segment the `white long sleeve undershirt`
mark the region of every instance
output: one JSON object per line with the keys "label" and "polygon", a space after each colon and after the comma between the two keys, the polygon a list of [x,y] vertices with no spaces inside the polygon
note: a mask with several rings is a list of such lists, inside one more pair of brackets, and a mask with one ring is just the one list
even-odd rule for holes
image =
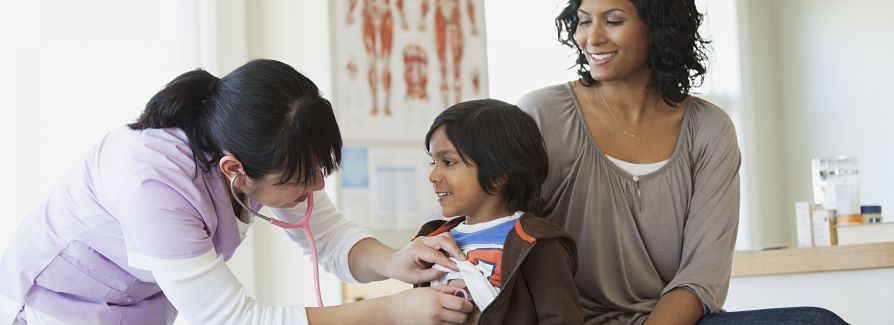
{"label": "white long sleeve undershirt", "polygon": [[[307,324],[305,307],[301,305],[287,306],[261,306],[252,298],[247,296],[245,288],[237,279],[218,254],[213,249],[201,255],[186,259],[160,259],[128,251],[128,262],[131,266],[150,270],[162,290],[181,315],[192,324]],[[345,219],[324,192],[315,192],[315,208],[310,221],[316,242],[321,266],[347,282],[358,282],[351,273],[348,261],[349,252],[358,241],[373,236],[367,231]],[[301,218],[305,210],[305,202],[291,209],[273,209],[275,215],[282,220],[292,222]],[[310,255],[309,245],[300,229],[286,231],[291,239],[297,242],[306,255]]]}

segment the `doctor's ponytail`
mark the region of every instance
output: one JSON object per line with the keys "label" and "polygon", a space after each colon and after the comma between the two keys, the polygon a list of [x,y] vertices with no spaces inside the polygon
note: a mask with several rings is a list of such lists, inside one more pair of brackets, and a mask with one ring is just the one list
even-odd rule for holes
{"label": "doctor's ponytail", "polygon": [[238,159],[243,165],[245,175],[254,179],[262,179],[273,173],[280,173],[275,183],[279,185],[292,181],[311,180],[318,171],[327,176],[339,168],[341,161],[342,141],[331,103],[323,97],[319,89],[312,81],[289,65],[275,60],[258,59],[248,62],[220,79],[203,70],[190,71],[177,77],[151,98],[138,120],[128,126],[134,130],[157,128],[179,128],[186,134],[198,168],[207,173],[223,156],[224,151]]}
{"label": "doctor's ponytail", "polygon": [[221,149],[216,146],[208,130],[208,121],[211,98],[219,78],[201,69],[197,69],[180,75],[170,82],[150,99],[137,121],[127,125],[133,130],[140,130],[152,128],[179,128],[186,134],[198,167],[207,172],[223,155]]}

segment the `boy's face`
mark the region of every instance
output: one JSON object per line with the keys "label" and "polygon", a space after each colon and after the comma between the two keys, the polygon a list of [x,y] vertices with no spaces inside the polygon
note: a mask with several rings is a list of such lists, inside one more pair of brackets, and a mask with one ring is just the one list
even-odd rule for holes
{"label": "boy's face", "polygon": [[467,216],[472,220],[483,221],[498,217],[502,217],[506,215],[500,196],[487,194],[478,182],[478,174],[477,167],[466,165],[462,160],[458,152],[448,138],[445,131],[445,127],[441,126],[431,135],[429,151],[433,159],[433,167],[429,179],[432,183],[442,210],[442,215],[446,217]]}

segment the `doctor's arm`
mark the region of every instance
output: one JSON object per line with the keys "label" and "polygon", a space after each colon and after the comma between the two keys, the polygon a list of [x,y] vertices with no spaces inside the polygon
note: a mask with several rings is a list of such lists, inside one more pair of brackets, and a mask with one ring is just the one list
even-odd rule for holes
{"label": "doctor's arm", "polygon": [[255,300],[247,296],[244,286],[237,280],[220,256],[212,250],[195,258],[176,260],[161,260],[135,253],[128,253],[131,263],[150,270],[163,291],[184,318],[194,324],[350,324],[358,323],[373,324],[390,324],[403,321],[426,324],[433,323],[463,323],[472,307],[465,299],[445,294],[450,290],[444,287],[411,289],[394,295],[366,300],[350,304],[329,307],[279,306],[262,306]]}
{"label": "doctor's arm", "polygon": [[450,294],[455,289],[444,286],[409,289],[394,295],[370,299],[343,305],[319,308],[307,308],[307,317],[310,324],[392,324],[396,323],[429,324],[464,324],[469,314],[473,308],[472,304],[464,298],[454,296]]}
{"label": "doctor's arm", "polygon": [[139,178],[128,181],[112,200],[120,222],[127,252],[127,262],[132,267],[149,271],[165,296],[177,310],[181,316],[193,324],[265,324],[282,323],[307,324],[304,306],[263,306],[247,295],[245,288],[236,278],[219,255],[207,228],[206,221],[192,203],[200,200],[188,199],[192,193],[184,186],[170,186],[177,181],[160,176],[156,178]]}
{"label": "doctor's arm", "polygon": [[247,295],[245,287],[240,283],[218,254],[206,230],[202,219],[180,193],[161,181],[139,182],[139,191],[126,191],[119,196],[116,206],[130,208],[120,218],[130,266],[150,271],[155,281],[180,315],[193,324],[302,324],[349,323],[387,324],[407,320],[418,323],[462,322],[472,305],[458,297],[454,297],[432,289],[424,290],[413,289],[395,295],[343,306],[316,308],[306,308],[300,305],[282,306],[263,306]]}

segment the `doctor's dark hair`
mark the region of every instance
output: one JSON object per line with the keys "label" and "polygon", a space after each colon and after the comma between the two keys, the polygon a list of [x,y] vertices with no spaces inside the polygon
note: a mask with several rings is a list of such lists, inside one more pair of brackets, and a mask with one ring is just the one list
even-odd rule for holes
{"label": "doctor's dark hair", "polygon": [[456,149],[460,157],[466,165],[476,166],[478,175],[478,183],[485,192],[492,195],[499,189],[493,185],[502,180],[506,182],[501,186],[505,193],[505,207],[510,211],[523,211],[538,214],[542,213],[541,186],[547,175],[549,164],[544,141],[534,120],[516,106],[502,101],[491,99],[483,99],[464,102],[453,105],[436,117],[425,138],[425,149],[431,155],[429,151],[432,134],[439,128],[443,126],[448,139]]}
{"label": "doctor's dark hair", "polygon": [[[702,83],[706,72],[708,46],[709,42],[701,37],[698,29],[703,20],[703,14],[699,13],[694,0],[630,0],[637,9],[639,18],[647,25],[650,42],[647,64],[651,72],[649,87],[654,87],[668,104],[673,106],[686,98],[691,88]],[[576,62],[578,75],[582,84],[588,86],[598,82],[590,74],[586,57],[576,42],[574,36],[578,26],[577,12],[582,0],[569,0],[566,6],[555,20],[559,42],[577,51],[578,56]]]}
{"label": "doctor's dark hair", "polygon": [[246,175],[252,178],[261,179],[274,172],[282,173],[276,184],[284,184],[297,178],[311,182],[317,163],[325,176],[335,172],[341,163],[342,140],[330,102],[322,97],[318,88],[313,82],[287,64],[272,60],[253,60],[220,79],[201,69],[190,71],[178,76],[150,99],[138,120],[128,125],[133,131],[154,128],[180,128],[186,135],[198,168],[207,173],[228,151],[241,162]]}

